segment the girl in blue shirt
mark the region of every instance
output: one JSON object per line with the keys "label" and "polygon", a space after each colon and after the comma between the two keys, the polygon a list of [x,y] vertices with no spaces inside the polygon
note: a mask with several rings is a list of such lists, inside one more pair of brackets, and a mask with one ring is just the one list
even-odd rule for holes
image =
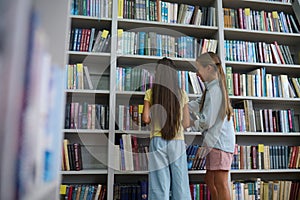
{"label": "girl in blue shirt", "polygon": [[[231,165],[235,144],[235,135],[232,117],[233,113],[226,87],[226,77],[223,70],[219,56],[213,52],[208,52],[201,55],[197,58],[196,63],[198,72],[197,73],[205,84],[206,88],[198,105],[197,103],[199,112],[196,112],[197,118],[194,122],[194,125],[197,130],[202,132],[204,136],[203,145],[205,148],[204,156],[206,156],[206,170],[205,181],[209,188],[213,200],[230,200],[230,192],[228,182],[228,175]],[[189,105],[195,107],[195,101]]]}

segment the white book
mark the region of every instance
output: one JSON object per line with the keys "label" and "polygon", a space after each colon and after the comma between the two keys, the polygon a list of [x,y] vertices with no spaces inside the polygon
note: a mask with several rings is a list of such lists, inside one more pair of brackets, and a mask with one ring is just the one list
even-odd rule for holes
{"label": "white book", "polygon": [[128,171],[132,171],[134,170],[133,165],[133,158],[132,151],[131,136],[126,134],[122,134],[122,137],[124,149],[125,165],[125,170]]}
{"label": "white book", "polygon": [[92,108],[91,113],[92,111],[91,116],[92,114],[91,119],[91,129],[95,129],[96,115],[96,108],[95,104],[90,105],[92,106]]}
{"label": "white book", "polygon": [[96,192],[94,199],[94,200],[98,200],[101,190],[102,186],[101,184],[98,184]]}
{"label": "white book", "polygon": [[196,84],[197,84],[194,79],[193,74],[194,72],[189,71],[188,73],[190,78],[194,93],[195,94],[199,93],[198,92],[198,89]]}
{"label": "white book", "polygon": [[119,105],[119,123],[118,121],[119,125],[118,123],[119,129],[120,130],[124,130],[124,107],[125,109],[124,105]]}
{"label": "white book", "polygon": [[120,170],[121,162],[120,147],[120,145],[114,145],[113,148],[114,148],[113,151],[113,161],[112,166],[113,164],[112,168],[115,170]]}
{"label": "white book", "polygon": [[273,55],[274,55],[275,61],[274,63],[281,64],[282,64],[278,53],[276,48],[275,44],[270,44]]}
{"label": "white book", "polygon": [[132,142],[131,136],[129,133],[127,136],[126,134],[127,143],[128,147],[127,145],[128,151],[128,165],[129,163],[128,168],[129,171],[134,171],[133,156],[132,148],[132,144],[131,140]]}
{"label": "white book", "polygon": [[178,3],[174,3],[173,6],[174,4],[174,10],[173,17],[174,23],[178,23],[177,19],[178,15]]}
{"label": "white book", "polygon": [[84,68],[84,71],[85,79],[87,83],[86,83],[84,88],[93,89],[93,87],[89,71],[88,72],[88,67],[86,66],[82,67]]}
{"label": "white book", "polygon": [[289,87],[288,76],[283,74],[281,75],[279,75],[281,84],[282,96],[284,98],[288,98],[290,97],[289,92]]}

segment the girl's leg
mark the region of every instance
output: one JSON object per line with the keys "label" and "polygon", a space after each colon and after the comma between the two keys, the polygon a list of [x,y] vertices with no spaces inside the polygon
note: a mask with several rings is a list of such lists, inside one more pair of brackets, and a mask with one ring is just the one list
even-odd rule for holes
{"label": "girl's leg", "polygon": [[161,139],[161,137],[155,137],[151,139],[150,143],[149,152],[150,150],[149,157],[149,190],[148,194],[149,196],[148,200],[169,200],[170,182],[170,174],[168,162],[168,158],[166,150],[167,149],[167,145],[166,141]]}
{"label": "girl's leg", "polygon": [[173,140],[169,142],[168,147],[168,152],[170,164],[171,180],[172,196],[172,200],[191,200],[191,196],[190,192],[189,181],[187,165],[187,161],[186,152],[184,141],[180,140]]}
{"label": "girl's leg", "polygon": [[[219,196],[218,198],[218,192],[216,187],[215,186],[215,174],[214,172],[216,171],[211,170],[207,170],[205,176],[205,182],[207,185],[209,189],[212,199],[213,200],[218,200]],[[222,194],[221,192],[220,194]]]}
{"label": "girl's leg", "polygon": [[230,193],[228,182],[228,175],[229,171],[225,170],[216,170],[214,173],[214,178],[215,186],[216,188],[218,193],[223,195],[221,195],[219,196],[219,200],[231,200]]}

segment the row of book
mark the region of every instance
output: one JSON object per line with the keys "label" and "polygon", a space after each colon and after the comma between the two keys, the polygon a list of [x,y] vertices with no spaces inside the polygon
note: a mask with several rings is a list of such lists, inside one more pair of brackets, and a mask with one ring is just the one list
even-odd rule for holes
{"label": "row of book", "polygon": [[[245,120],[243,121],[243,111],[238,111],[235,116],[235,122],[236,128],[240,126],[240,122],[245,123],[246,130],[252,132],[281,132],[285,133],[292,132],[299,132],[299,114],[295,113],[294,109],[281,110],[271,109],[262,109],[254,110],[252,100],[243,100]],[[241,131],[241,128],[237,129]]]}
{"label": "row of book", "polygon": [[299,132],[299,115],[295,116],[294,111],[290,109],[288,110],[280,110],[266,109],[254,110],[246,109],[248,110],[242,109],[234,109],[234,116],[233,114],[234,122],[234,127],[237,132],[271,132],[269,133],[279,132],[284,133]]}
{"label": "row of book", "polygon": [[167,23],[190,24],[199,25],[216,26],[216,13],[214,7],[203,7],[185,4],[180,4],[171,2],[151,0],[141,0],[137,1],[129,0],[122,0],[121,5],[119,3],[119,6],[123,5],[123,16],[118,16],[128,19],[133,19],[142,20],[163,22]]}
{"label": "row of book", "polygon": [[171,35],[164,34],[160,34],[155,32],[140,32],[124,31],[120,28],[118,31],[118,53],[121,54],[139,55],[160,56],[174,57],[185,58],[195,58],[199,54],[209,51],[216,52],[217,48],[217,40],[213,39],[199,39],[189,36],[181,36],[175,37]]}
{"label": "row of book", "polygon": [[[145,69],[129,67],[117,67],[117,71],[116,88],[117,91],[145,91],[148,89],[152,88],[153,83],[154,79],[154,73],[149,71]],[[179,87],[186,91],[187,93],[202,94],[202,91],[203,93],[205,87],[203,81],[197,76],[195,72],[187,71],[181,71],[179,70],[177,71],[179,83]]]}
{"label": "row of book", "polygon": [[112,0],[72,0],[71,9],[71,15],[79,15],[95,17],[102,18],[111,18],[112,16]]}
{"label": "row of book", "polygon": [[63,200],[106,200],[107,198],[107,186],[103,184],[70,184],[72,185],[65,184],[61,184],[60,189],[60,199]]}
{"label": "row of book", "polygon": [[108,105],[98,104],[90,104],[86,102],[72,102],[66,104],[65,119],[65,128],[68,129],[93,129],[91,130],[98,129],[106,129],[107,131],[109,124],[109,107]]}
{"label": "row of book", "polygon": [[299,199],[300,195],[300,182],[296,181],[282,180],[271,180],[265,181],[260,179],[260,178],[256,178],[258,179],[254,181],[247,181],[243,182],[239,181],[235,181],[231,182],[231,192],[233,196],[232,199],[238,200],[257,199],[262,199],[266,200],[270,199],[283,200],[294,200]]}
{"label": "row of book", "polygon": [[120,138],[119,139],[119,143],[115,145],[115,166],[114,166],[116,170],[127,171],[147,171],[148,169],[148,164],[149,142],[149,138],[137,138],[137,136],[129,134],[122,134]]}
{"label": "row of book", "polygon": [[186,150],[187,158],[188,171],[189,170],[201,170],[205,169],[206,159],[205,154],[204,156],[205,150],[204,152],[205,148],[200,146],[196,144],[197,145],[189,145]]}
{"label": "row of book", "polygon": [[141,180],[137,182],[139,183],[131,184],[114,184],[113,193],[113,200],[143,200],[148,199],[148,181],[146,180]]}
{"label": "row of book", "polygon": [[110,43],[111,37],[109,31],[104,29],[102,30],[96,30],[96,28],[86,29],[88,28],[72,28],[70,32],[69,46],[69,50],[72,51],[93,52],[109,52],[110,50]]}
{"label": "row of book", "polygon": [[248,146],[240,145],[236,145],[234,154],[234,158],[231,167],[233,169],[300,169],[300,157],[299,146],[272,146],[261,144],[256,145],[258,146],[254,146],[246,145]]}
{"label": "row of book", "polygon": [[116,91],[145,91],[148,89],[152,88],[152,87],[154,80],[154,74],[149,71],[146,69],[139,68],[135,67],[125,67],[119,66],[118,68],[117,66],[116,85]]}
{"label": "row of book", "polygon": [[207,184],[203,183],[198,183],[200,184],[191,184],[189,185],[190,189],[191,197],[192,200],[210,200],[211,198],[210,192],[208,187]]}
{"label": "row of book", "polygon": [[142,121],[143,105],[141,104],[133,104],[129,105],[119,105],[118,108],[118,130],[149,130],[149,127],[145,125]]}
{"label": "row of book", "polygon": [[64,139],[63,141],[62,158],[62,164],[61,169],[64,171],[78,171],[83,169],[82,154],[81,148],[81,144],[77,143],[73,143],[72,145],[68,139]]}
{"label": "row of book", "polygon": [[288,45],[279,45],[275,40],[273,43],[259,42],[244,41],[234,40],[225,40],[224,46],[225,48],[225,59],[228,61],[249,62],[256,63],[263,63],[286,64],[294,64],[294,62]]}
{"label": "row of book", "polygon": [[[148,199],[148,181],[143,180],[138,182],[138,184],[115,184],[114,187],[114,196],[113,200],[137,200]],[[196,200],[210,200],[211,198],[210,192],[207,185],[203,183],[199,183],[201,184],[190,184],[189,186],[191,195],[191,199]],[[170,191],[170,198],[172,198],[172,191]]]}
{"label": "row of book", "polygon": [[259,68],[251,71],[247,73],[242,73],[232,72],[232,66],[226,66],[226,75],[228,91],[229,95],[240,96],[246,96],[269,97],[278,97],[289,98],[300,97],[300,78],[294,77],[290,77],[285,74],[278,75],[274,75],[267,73],[265,68]]}
{"label": "row of book", "polygon": [[84,63],[79,63],[75,64],[72,64],[66,65],[66,89],[82,89],[80,90],[87,89],[93,89],[93,85],[89,71],[88,67],[84,65],[82,64]]}
{"label": "row of book", "polygon": [[255,10],[251,10],[250,8],[240,8],[236,9],[228,8],[223,8],[224,16],[224,26],[228,28],[235,28],[252,30],[265,31],[269,31],[289,33],[298,33],[299,31],[297,22],[293,15],[282,12],[275,11],[269,12],[263,10],[259,11]]}

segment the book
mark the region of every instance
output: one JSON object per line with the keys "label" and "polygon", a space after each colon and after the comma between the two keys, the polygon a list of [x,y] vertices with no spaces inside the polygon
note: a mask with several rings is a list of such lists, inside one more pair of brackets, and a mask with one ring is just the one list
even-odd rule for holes
{"label": "book", "polygon": [[234,89],[233,84],[233,78],[232,67],[230,66],[226,66],[226,84],[228,92],[228,95],[233,95],[233,87]]}
{"label": "book", "polygon": [[66,167],[65,165],[65,170],[68,171],[70,170],[70,166],[69,161],[70,160],[69,156],[68,147],[69,141],[68,139],[64,139],[63,141],[64,153],[65,161]]}
{"label": "book", "polygon": [[87,66],[85,66],[83,67],[84,71],[84,76],[86,81],[85,82],[84,88],[87,89],[91,89],[91,90],[93,89],[93,85],[91,79],[89,71]]}

